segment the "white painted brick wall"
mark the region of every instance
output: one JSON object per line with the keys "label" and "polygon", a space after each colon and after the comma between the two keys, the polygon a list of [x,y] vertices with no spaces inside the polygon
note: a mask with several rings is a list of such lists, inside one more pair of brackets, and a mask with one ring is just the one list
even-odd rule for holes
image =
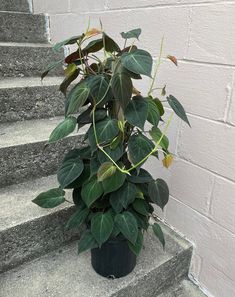
{"label": "white painted brick wall", "polygon": [[[160,176],[168,181],[172,196],[170,202],[162,216],[170,224],[190,239],[195,245],[191,274],[213,297],[233,297],[235,290],[235,148],[235,1],[204,0],[92,0],[33,0],[34,13],[48,13],[50,17],[51,38],[53,42],[81,33],[86,27],[90,16],[92,26],[98,26],[101,19],[107,32],[120,41],[119,32],[141,26],[143,33],[140,39],[140,45],[147,49],[156,57],[159,52],[160,39],[165,36],[164,55],[172,54],[177,56],[179,60],[179,68],[166,61],[162,65],[157,81],[159,87],[167,82],[167,91],[178,97],[187,110],[192,126],[192,130],[175,118],[168,135],[171,140],[171,151],[177,155],[174,165],[168,170],[164,169],[161,163],[155,163],[151,160],[145,164],[155,177]],[[144,80],[142,85],[146,91],[149,84],[149,80]],[[140,88],[140,81],[135,85]]]}

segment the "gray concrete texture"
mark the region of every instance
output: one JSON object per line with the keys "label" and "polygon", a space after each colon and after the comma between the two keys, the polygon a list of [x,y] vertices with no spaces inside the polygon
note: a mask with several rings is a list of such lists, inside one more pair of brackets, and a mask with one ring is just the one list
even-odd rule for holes
{"label": "gray concrete texture", "polygon": [[47,143],[49,136],[52,131],[63,118],[55,118],[51,119],[35,120],[3,124],[0,125],[1,142],[0,143],[0,187],[2,187],[13,184],[23,182],[29,179],[41,177],[53,174],[57,171],[58,165],[61,160],[67,151],[80,146],[83,139],[83,130],[60,141],[49,145],[44,149],[46,143]]}
{"label": "gray concrete texture", "polygon": [[41,43],[48,42],[48,37],[46,33],[46,17],[43,15],[39,15],[23,13],[0,12],[0,42],[12,42]]}
{"label": "gray concrete texture", "polygon": [[[22,44],[0,43],[0,53],[1,51],[0,60],[0,78],[9,77],[39,76],[42,74],[49,64],[61,60],[63,57],[63,52],[55,53],[52,49],[50,45],[34,44]],[[63,71],[62,66],[59,66],[53,70],[49,72],[48,76],[63,75]]]}
{"label": "gray concrete texture", "polygon": [[[0,189],[0,241],[1,245],[0,254],[0,272],[7,270],[26,261],[30,260],[51,250],[57,248],[74,239],[78,238],[80,230],[76,230],[66,231],[64,227],[69,217],[75,210],[73,205],[67,202],[53,209],[43,209],[31,202],[37,195],[52,188],[58,187],[56,176],[50,176],[24,183]],[[72,201],[71,190],[66,193],[68,200]]]}
{"label": "gray concrete texture", "polygon": [[191,245],[166,227],[163,227],[166,238],[166,250],[164,251],[154,235],[150,232],[146,234],[145,243],[145,247],[138,259],[137,265],[133,272],[126,277],[114,280],[106,279],[96,274],[91,267],[90,260],[90,251],[77,256],[77,244],[73,244],[64,248],[60,249],[29,263],[5,273],[0,276],[0,296],[15,297],[27,296],[42,297],[58,297],[62,296],[77,297],[124,297],[152,297],[164,291],[169,285],[177,283],[186,276],[191,256]]}
{"label": "gray concrete texture", "polygon": [[41,82],[39,78],[35,78],[7,79],[0,81],[0,123],[11,122],[34,119],[45,118],[62,115],[64,114],[64,107],[65,97],[59,90],[59,85],[63,80],[63,78],[50,77]]}
{"label": "gray concrete texture", "polygon": [[25,12],[29,12],[29,7],[28,0],[1,0],[0,3],[0,11],[10,11]]}

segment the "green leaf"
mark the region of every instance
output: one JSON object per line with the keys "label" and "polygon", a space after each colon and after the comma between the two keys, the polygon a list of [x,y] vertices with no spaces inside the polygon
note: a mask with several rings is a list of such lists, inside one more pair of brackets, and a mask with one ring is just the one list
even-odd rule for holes
{"label": "green leaf", "polygon": [[73,228],[77,228],[81,226],[85,221],[89,213],[89,209],[87,208],[83,209],[79,209],[71,216],[66,225],[66,229],[68,230]]}
{"label": "green leaf", "polygon": [[163,116],[164,112],[164,108],[162,102],[157,98],[155,98],[154,101],[158,108],[160,116]]}
{"label": "green leaf", "polygon": [[71,183],[64,188],[66,189],[70,189],[77,188],[81,187],[86,180],[90,177],[90,166],[87,164],[84,165],[84,170],[82,172],[80,176]]}
{"label": "green leaf", "polygon": [[137,222],[135,218],[132,213],[126,211],[121,214],[117,214],[115,217],[115,224],[123,235],[125,237],[133,244],[135,245],[137,240],[138,234],[138,227]]}
{"label": "green leaf", "polygon": [[121,51],[117,43],[105,33],[103,33],[104,43],[105,43],[104,47],[105,45],[105,50],[108,52],[119,52]]}
{"label": "green leaf", "polygon": [[[105,152],[116,162],[117,161],[122,157],[123,153],[123,145],[121,144],[114,149],[112,149],[108,147],[104,148]],[[100,149],[98,152],[98,158],[100,162],[101,163],[102,163],[106,162],[110,160]]]}
{"label": "green leaf", "polygon": [[[153,126],[150,132],[149,132],[155,143],[158,143],[161,137],[162,137],[162,133],[160,129],[158,127],[154,126]],[[160,146],[164,149],[167,150],[169,146],[169,141],[166,135],[164,135],[160,142]]]}
{"label": "green leaf", "polygon": [[124,72],[119,72],[121,73],[115,73],[112,78],[111,81],[111,85],[113,93],[114,96],[116,100],[118,100],[120,104],[124,111],[131,98],[132,94],[133,87],[131,79],[129,75]]}
{"label": "green leaf", "polygon": [[128,69],[128,70],[138,74],[142,74],[151,77],[152,68],[153,60],[150,54],[146,51],[138,49],[135,50],[130,52],[131,53],[126,53],[122,54],[121,59],[121,61],[124,67]]}
{"label": "green leaf", "polygon": [[140,96],[135,96],[129,103],[126,108],[124,115],[127,120],[131,125],[136,126],[143,130],[144,129],[144,125],[146,121],[148,113],[148,103],[144,98]]}
{"label": "green leaf", "polygon": [[135,200],[132,205],[133,205],[134,210],[139,213],[145,216],[149,214],[149,208],[148,204],[145,200],[141,199],[135,199]]}
{"label": "green leaf", "polygon": [[67,136],[74,131],[76,127],[77,121],[75,117],[74,117],[71,116],[64,119],[63,122],[59,123],[59,124],[52,132],[49,138],[49,141],[47,142],[51,143],[55,142]]}
{"label": "green leaf", "polygon": [[[147,155],[153,150],[154,146],[154,145],[151,140],[150,140],[145,136],[143,134],[139,133],[140,134],[135,134],[130,137],[128,145],[129,155],[129,157],[132,163],[135,164],[136,164],[142,160]],[[143,161],[142,165],[144,163]]]}
{"label": "green leaf", "polygon": [[144,216],[138,213],[134,210],[130,209],[130,211],[135,218],[137,222],[138,228],[141,229],[147,230],[149,226],[149,218],[148,216]]}
{"label": "green leaf", "polygon": [[63,160],[63,161],[57,173],[57,178],[59,183],[62,188],[64,188],[70,184],[80,176],[84,168],[84,166],[83,161],[79,158],[81,157],[76,157],[78,158],[74,158]]}
{"label": "green leaf", "polygon": [[103,48],[103,40],[102,38],[100,39],[90,41],[86,47],[82,50],[82,53],[85,55],[89,55],[87,54],[97,52]]}
{"label": "green leaf", "polygon": [[105,194],[116,191],[118,189],[123,185],[124,181],[125,181],[126,175],[118,170],[116,170],[116,172],[110,177],[106,179],[102,182]]}
{"label": "green leaf", "polygon": [[143,245],[143,235],[141,231],[140,232],[139,230],[138,235],[135,245],[134,245],[130,242],[128,242],[128,245],[131,251],[137,256],[139,255],[142,249]]}
{"label": "green leaf", "polygon": [[[117,191],[111,193],[110,199],[111,205],[114,200],[119,200],[123,207],[126,208],[127,208],[129,204],[130,204],[135,200],[137,192],[137,189],[135,185],[129,182],[125,182]],[[113,204],[115,204],[114,202]]]}
{"label": "green leaf", "polygon": [[163,247],[164,249],[165,247],[165,242],[164,235],[161,228],[159,224],[155,223],[152,227],[155,235],[159,240],[161,243]]}
{"label": "green leaf", "polygon": [[113,192],[112,194],[111,192],[110,199],[110,203],[113,209],[117,214],[121,212],[123,209],[122,200],[115,194],[113,194],[117,192]]}
{"label": "green leaf", "polygon": [[177,115],[191,127],[188,119],[184,109],[180,102],[173,96],[171,95],[167,97],[167,100],[169,104],[173,110],[176,114]]}
{"label": "green leaf", "polygon": [[87,206],[89,208],[103,193],[102,183],[98,182],[96,176],[93,176],[89,181],[83,184],[81,194],[83,200]]}
{"label": "green leaf", "polygon": [[156,100],[149,99],[148,102],[148,111],[147,120],[153,125],[157,126],[160,120],[160,113],[157,105],[155,101]]}
{"label": "green leaf", "polygon": [[32,202],[43,208],[53,208],[65,202],[65,196],[64,198],[65,193],[66,192],[59,188],[55,188],[50,190],[49,190],[46,192],[40,193]]}
{"label": "green leaf", "polygon": [[[92,110],[93,109],[89,108],[87,109],[77,117],[77,122],[79,125],[80,126],[87,124],[92,123]],[[95,114],[95,122],[97,122],[104,119],[106,116],[107,118],[107,113],[106,109],[102,108],[98,109],[96,109]]]}
{"label": "green leaf", "polygon": [[60,64],[64,61],[62,60],[60,60],[49,64],[45,71],[41,74],[41,80],[42,80],[46,77],[49,72],[60,65],[62,65]]}
{"label": "green leaf", "polygon": [[91,158],[90,163],[90,177],[91,177],[97,174],[99,168],[101,164],[97,158],[97,153],[96,155],[95,153],[93,158]]}
{"label": "green leaf", "polygon": [[87,99],[90,91],[86,84],[83,81],[82,83],[78,83],[69,93],[68,95],[67,102],[66,115],[78,112],[79,108],[83,106]]}
{"label": "green leaf", "polygon": [[91,232],[94,237],[100,246],[106,241],[107,241],[111,234],[113,230],[114,221],[110,212],[103,213],[99,212],[101,213],[98,213],[92,218],[91,223]]}
{"label": "green leaf", "polygon": [[[112,139],[116,137],[119,131],[118,125],[118,121],[114,119],[107,117],[107,118],[103,120],[98,122],[96,125],[96,131],[99,144],[102,144],[110,142]],[[96,143],[94,134],[94,130],[93,126],[91,126],[88,131],[88,136],[89,142],[91,146],[93,149],[96,148]]]}
{"label": "green leaf", "polygon": [[90,230],[87,230],[81,237],[78,246],[78,254],[79,254],[89,249],[97,248],[98,246],[98,244],[92,234]]}
{"label": "green leaf", "polygon": [[101,102],[97,105],[99,106],[101,106],[105,103],[110,99],[112,99],[112,95],[110,86],[108,81],[106,77],[105,76],[100,74],[101,75],[93,75],[87,78],[86,83],[88,87],[90,90],[90,95],[95,103]]}
{"label": "green leaf", "polygon": [[165,181],[161,179],[157,179],[156,181],[153,181],[149,183],[148,188],[148,192],[150,197],[152,201],[153,202],[155,203],[163,210],[164,207],[167,203],[169,199],[169,190],[167,185]]}
{"label": "green leaf", "polygon": [[116,166],[114,166],[112,162],[106,162],[102,164],[99,169],[97,173],[98,181],[101,182],[103,181],[114,174],[116,171]]}
{"label": "green leaf", "polygon": [[83,147],[76,149],[70,150],[65,156],[63,160],[63,162],[64,162],[70,159],[74,159],[78,157],[80,157],[80,159],[90,159],[91,157],[91,151],[89,146],[85,146],[87,147]]}
{"label": "green leaf", "polygon": [[57,52],[64,46],[67,45],[77,43],[77,41],[81,40],[81,37],[82,39],[84,35],[78,35],[80,36],[76,36],[70,37],[70,38],[63,41],[57,43],[53,46],[53,50]]}
{"label": "green leaf", "polygon": [[121,35],[124,39],[128,39],[133,38],[139,39],[139,37],[141,33],[141,29],[139,28],[135,29],[134,29],[124,33],[123,31],[121,34]]}
{"label": "green leaf", "polygon": [[150,173],[149,173],[144,169],[141,168],[138,175],[135,175],[127,176],[127,179],[131,182],[136,184],[143,183],[147,183],[152,181],[153,179],[153,178]]}
{"label": "green leaf", "polygon": [[66,96],[67,90],[69,86],[78,76],[80,72],[80,71],[79,67],[78,69],[76,69],[74,73],[70,76],[65,78],[61,84],[60,85],[59,89],[64,95],[65,96]]}

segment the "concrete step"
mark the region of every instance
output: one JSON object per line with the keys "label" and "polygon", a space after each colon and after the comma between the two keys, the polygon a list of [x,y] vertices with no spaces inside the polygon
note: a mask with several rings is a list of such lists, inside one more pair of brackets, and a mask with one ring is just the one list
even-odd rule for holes
{"label": "concrete step", "polygon": [[[52,49],[50,44],[41,44],[19,43],[0,43],[0,53],[1,51],[0,60],[0,78],[7,77],[12,77],[35,76],[40,76],[49,64],[55,61],[58,61],[63,58],[63,53],[54,53]],[[58,67],[48,74],[50,75],[62,75],[63,71],[62,67]]]}
{"label": "concrete step", "polygon": [[0,11],[8,11],[25,12],[30,12],[29,1],[27,0],[1,0],[0,3]]}
{"label": "concrete step", "polygon": [[79,133],[76,133],[56,143],[49,145],[45,150],[44,147],[50,134],[57,124],[63,120],[63,116],[50,119],[32,120],[20,122],[0,124],[0,174],[0,187],[2,187],[13,184],[23,182],[29,179],[50,175],[55,173],[58,167],[58,164],[63,157],[66,151],[72,148],[80,146],[83,139],[84,129],[79,130]]}
{"label": "concrete step", "polygon": [[146,236],[145,241],[145,247],[138,259],[137,265],[133,272],[126,277],[113,280],[104,278],[95,273],[90,264],[90,251],[77,256],[77,244],[74,243],[66,247],[60,249],[5,273],[0,276],[0,296],[9,297],[33,296],[36,297],[63,297],[128,297],[152,297],[163,292],[165,288],[180,282],[187,275],[192,252],[191,245],[167,227],[163,227],[166,239],[166,249],[164,251],[155,237],[150,231]]}
{"label": "concrete step", "polygon": [[40,78],[14,78],[2,79],[0,82],[0,123],[8,122],[12,122],[33,119],[46,118],[65,114],[64,113],[64,103],[65,99],[63,94],[59,90],[59,84],[63,81],[63,77],[48,77],[41,82]]}
{"label": "concrete step", "polygon": [[69,232],[64,230],[64,226],[69,216],[74,210],[73,206],[67,203],[55,209],[50,210],[42,209],[30,201],[41,192],[58,186],[55,175],[34,180],[29,182],[0,189],[0,240],[1,244],[0,253],[0,272],[5,271],[30,259],[34,258],[60,246],[78,237],[79,232]]}
{"label": "concrete step", "polygon": [[39,15],[27,13],[5,12],[0,12],[0,42],[21,42],[44,43],[48,42],[48,35],[47,31],[48,21],[47,17],[44,15]]}
{"label": "concrete step", "polygon": [[162,294],[153,296],[154,297],[206,297],[206,295],[194,284],[189,280],[188,279],[184,279],[178,284],[169,288],[163,293]]}

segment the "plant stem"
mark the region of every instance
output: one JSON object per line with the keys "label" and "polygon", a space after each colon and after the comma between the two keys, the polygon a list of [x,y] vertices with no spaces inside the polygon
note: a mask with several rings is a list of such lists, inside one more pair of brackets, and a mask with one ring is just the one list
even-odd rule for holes
{"label": "plant stem", "polygon": [[153,89],[154,85],[156,81],[157,72],[158,72],[161,62],[162,53],[163,51],[163,47],[164,37],[162,37],[160,49],[160,51],[157,63],[155,69],[154,74],[150,87],[148,94],[148,96],[151,96]]}

